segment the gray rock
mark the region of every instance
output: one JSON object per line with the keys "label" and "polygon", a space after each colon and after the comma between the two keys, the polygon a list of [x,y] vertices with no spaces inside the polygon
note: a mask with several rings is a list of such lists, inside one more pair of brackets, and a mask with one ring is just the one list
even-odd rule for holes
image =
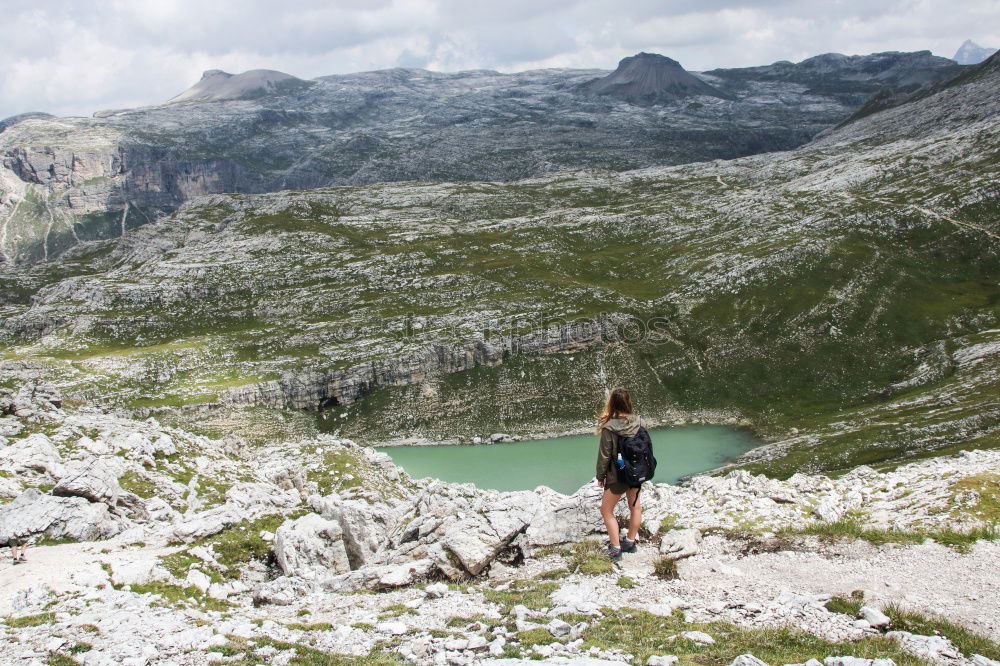
{"label": "gray rock", "polygon": [[55,539],[67,538],[82,541],[108,538],[121,532],[130,524],[122,518],[112,515],[105,503],[93,503],[81,497],[58,497],[44,494],[36,489],[28,489],[11,502],[0,507],[0,538],[5,540],[12,536],[24,537],[42,535]]}
{"label": "gray rock", "polygon": [[294,520],[287,521],[275,531],[274,550],[278,564],[285,575],[316,579],[331,573],[337,574],[347,572],[351,569],[341,527],[336,521],[328,520],[317,514],[311,513]]}
{"label": "gray rock", "polygon": [[449,528],[442,539],[443,545],[458,559],[469,574],[477,575],[528,525],[538,508],[537,496],[531,492],[505,493],[503,500],[493,502],[483,508],[481,512],[459,521]]}
{"label": "gray rock", "polygon": [[41,433],[34,433],[23,439],[15,440],[13,444],[0,452],[0,462],[16,471],[34,471],[46,473],[55,478],[59,478],[62,474],[63,468],[61,457],[49,438]]}
{"label": "gray rock", "polygon": [[574,542],[590,534],[602,531],[604,527],[600,515],[594,508],[599,503],[603,490],[591,483],[582,487],[569,498],[561,499],[552,508],[544,507],[534,518],[524,533],[524,542],[530,546],[543,546]]}
{"label": "gray rock", "polygon": [[649,657],[645,663],[648,666],[671,666],[678,662],[678,657],[673,655],[661,655],[663,656],[654,655]]}
{"label": "gray rock", "polygon": [[547,628],[554,637],[559,638],[569,635],[572,629],[572,625],[557,618],[549,622]]}
{"label": "gray rock", "polygon": [[844,512],[843,508],[834,500],[830,499],[824,499],[812,511],[813,515],[826,522],[835,522],[840,519]]}
{"label": "gray rock", "polygon": [[659,549],[662,556],[669,559],[678,560],[696,555],[700,552],[702,537],[700,530],[692,528],[672,530],[663,535]]}
{"label": "gray rock", "polygon": [[258,585],[253,591],[253,601],[255,605],[263,605],[267,604],[278,605],[290,605],[314,590],[315,586],[312,582],[299,578],[293,578],[286,576],[282,576]]}
{"label": "gray rock", "polygon": [[156,560],[147,559],[141,560],[118,561],[111,564],[112,571],[111,578],[112,582],[117,585],[143,585],[151,582],[169,579],[169,574],[163,567],[159,566]]}
{"label": "gray rock", "polygon": [[768,664],[749,653],[748,653],[737,656],[731,664],[731,666],[768,666]]}
{"label": "gray rock", "polygon": [[712,636],[706,633],[699,631],[687,631],[681,633],[679,637],[701,645],[710,645],[716,642]]}
{"label": "gray rock", "polygon": [[872,628],[880,629],[888,627],[891,623],[890,618],[878,609],[869,606],[865,606],[860,609],[860,614],[863,620],[867,622]]}
{"label": "gray rock", "polygon": [[345,549],[351,569],[357,569],[372,561],[374,557],[386,544],[388,532],[395,524],[395,516],[382,505],[374,505],[358,500],[345,500],[335,496],[320,497],[313,496],[308,499],[314,510],[324,518],[337,523],[341,529]]}
{"label": "gray rock", "polygon": [[438,582],[427,585],[425,589],[426,596],[429,598],[439,598],[445,595],[449,590],[448,586],[444,583]]}
{"label": "gray rock", "polygon": [[114,505],[122,491],[118,481],[118,475],[117,471],[100,458],[92,457],[87,459],[70,461],[66,466],[62,477],[52,490],[53,494],[59,496],[76,496],[83,497],[93,502],[104,502]]}

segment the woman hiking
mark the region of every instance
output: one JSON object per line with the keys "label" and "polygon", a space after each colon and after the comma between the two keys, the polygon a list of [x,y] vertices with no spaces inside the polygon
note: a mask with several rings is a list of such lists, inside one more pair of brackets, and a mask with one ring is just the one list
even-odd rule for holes
{"label": "woman hiking", "polygon": [[[609,394],[603,412],[598,416],[597,430],[600,436],[600,443],[596,466],[596,479],[598,486],[605,488],[599,508],[609,536],[608,557],[616,562],[621,560],[622,552],[631,553],[636,551],[636,539],[641,521],[640,487],[630,487],[618,479],[618,445],[620,438],[638,436],[640,428],[647,429],[647,425],[633,410],[632,400],[627,389],[617,386]],[[630,513],[629,525],[626,536],[620,538],[620,530],[614,511],[623,494],[626,495]]]}

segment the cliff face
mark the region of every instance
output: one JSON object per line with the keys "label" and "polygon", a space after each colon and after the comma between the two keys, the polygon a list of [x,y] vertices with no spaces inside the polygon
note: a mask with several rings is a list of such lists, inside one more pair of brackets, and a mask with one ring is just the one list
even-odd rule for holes
{"label": "cliff face", "polygon": [[613,339],[616,321],[602,317],[597,320],[575,322],[522,335],[513,335],[494,342],[478,341],[461,345],[432,345],[429,349],[403,358],[367,362],[331,372],[310,371],[291,374],[285,378],[230,389],[221,397],[224,403],[245,406],[285,407],[317,410],[352,404],[375,389],[416,385],[446,374],[461,372],[480,367],[496,367],[513,354],[550,354],[582,351]]}
{"label": "cliff face", "polygon": [[[185,202],[202,195],[226,192],[263,192],[290,186],[288,179],[260,172],[227,158],[189,159],[163,149],[133,146],[117,141],[100,146],[31,145],[10,147],[2,153],[0,164],[0,214],[4,219],[0,234],[0,263],[30,264],[37,261],[50,260],[81,241],[114,238],[131,229],[173,212]],[[27,133],[33,124],[29,120],[17,128]],[[17,141],[17,137],[7,137],[9,142]]]}
{"label": "cliff face", "polygon": [[510,181],[571,168],[622,170],[741,156],[795,148],[846,118],[878,90],[910,87],[914,80],[941,80],[961,68],[950,61],[917,54],[823,57],[795,65],[715,71],[701,77],[685,71],[675,61],[652,53],[624,59],[616,73],[593,70],[543,70],[511,74],[477,71],[448,74],[402,69],[300,80],[278,72],[256,71],[236,75],[214,72],[170,103],[137,109],[100,112],[93,118],[52,118],[39,114],[0,122],[0,260],[22,264],[51,259],[82,240],[111,238],[172,211],[191,198],[210,193],[245,193],[397,181]]}

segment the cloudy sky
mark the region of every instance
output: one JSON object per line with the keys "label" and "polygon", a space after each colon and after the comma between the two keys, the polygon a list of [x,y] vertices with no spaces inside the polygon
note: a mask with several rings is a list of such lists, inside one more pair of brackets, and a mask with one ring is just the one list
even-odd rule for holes
{"label": "cloudy sky", "polygon": [[0,0],[3,46],[0,50],[0,117],[36,110],[63,115],[87,115],[99,109],[128,107],[162,102],[198,81],[203,70],[216,68],[236,72],[257,68],[278,69],[304,78],[400,66],[446,71],[477,68],[511,71],[545,67],[613,68],[619,59],[643,50],[670,55],[692,70],[765,64],[784,59],[796,61],[823,52],[858,54],[889,50],[923,50],[950,57],[967,37],[985,46],[1000,46],[1000,0],[804,0],[797,2],[781,0],[463,0],[197,0]]}

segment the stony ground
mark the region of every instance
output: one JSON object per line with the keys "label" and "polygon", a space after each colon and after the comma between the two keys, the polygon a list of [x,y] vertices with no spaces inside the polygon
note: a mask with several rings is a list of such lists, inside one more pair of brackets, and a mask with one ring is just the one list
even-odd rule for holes
{"label": "stony ground", "polygon": [[[884,472],[861,468],[839,479],[799,474],[782,482],[736,470],[720,477],[698,477],[683,486],[652,485],[642,494],[647,509],[638,551],[614,567],[604,558],[593,483],[569,497],[546,490],[505,493],[409,478],[380,453],[333,437],[272,444],[249,453],[241,442],[214,440],[85,407],[65,407],[53,388],[31,383],[1,398],[3,439],[0,443],[0,532],[27,531],[40,541],[19,565],[0,559],[0,663],[167,664],[509,663],[541,657],[557,663],[645,663],[753,664],[746,652],[769,663],[802,663],[813,657],[891,658],[896,663],[991,664],[1000,657],[1000,609],[996,606],[1000,544],[993,529],[1000,495],[1000,453],[982,451],[926,460]],[[835,659],[826,666],[853,666]]]}

